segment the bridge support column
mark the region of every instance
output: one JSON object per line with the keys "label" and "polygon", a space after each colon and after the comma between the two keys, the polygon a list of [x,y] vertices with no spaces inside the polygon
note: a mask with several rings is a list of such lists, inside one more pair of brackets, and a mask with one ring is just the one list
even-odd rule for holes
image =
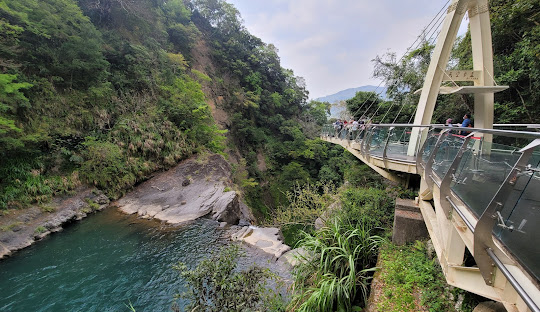
{"label": "bridge support column", "polygon": [[445,250],[444,255],[447,268],[448,279],[455,282],[456,278],[453,273],[455,271],[448,268],[455,266],[462,266],[466,247],[461,237],[453,225],[449,222],[447,230],[449,232],[445,243],[446,245],[444,249]]}
{"label": "bridge support column", "polygon": [[[493,86],[494,84],[492,41],[491,30],[488,7],[488,0],[478,0],[476,4],[469,8],[469,19],[473,60],[473,70],[482,72],[479,79],[474,82],[475,86]],[[475,128],[493,129],[494,109],[494,93],[478,93],[474,95]],[[491,141],[491,135],[486,136],[487,141]]]}
{"label": "bridge support column", "polygon": [[[430,125],[436,101],[438,96],[440,87],[447,64],[460,26],[466,11],[467,2],[460,0],[454,0],[448,10],[434,50],[430,64],[427,71],[419,101],[417,110],[414,121],[414,125]],[[418,128],[413,128],[410,139],[408,155],[414,156],[416,146],[420,146],[425,138],[421,133]]]}
{"label": "bridge support column", "polygon": [[396,198],[395,213],[393,229],[392,242],[397,245],[402,245],[429,237],[429,235],[421,213],[420,209],[414,200]]}

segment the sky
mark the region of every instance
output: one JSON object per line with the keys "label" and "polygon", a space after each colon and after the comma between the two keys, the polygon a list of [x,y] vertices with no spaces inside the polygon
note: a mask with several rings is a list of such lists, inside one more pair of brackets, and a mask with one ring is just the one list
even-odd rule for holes
{"label": "sky", "polygon": [[376,0],[372,1],[362,0],[226,0],[238,9],[246,27],[250,33],[260,38],[267,44],[274,44],[279,51],[282,67],[293,70],[295,75],[303,77],[306,81],[310,99],[326,96],[345,89],[369,85],[379,86],[380,81],[372,78],[373,68],[372,61],[377,55],[381,56],[388,52],[395,52],[398,58],[402,56],[442,8],[448,6],[448,0]]}

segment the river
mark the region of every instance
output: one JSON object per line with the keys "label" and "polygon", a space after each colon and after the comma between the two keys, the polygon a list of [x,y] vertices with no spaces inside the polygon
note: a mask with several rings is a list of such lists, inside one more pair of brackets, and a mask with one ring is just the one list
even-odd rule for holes
{"label": "river", "polygon": [[[0,311],[130,311],[127,306],[131,303],[138,311],[169,311],[175,294],[184,291],[184,283],[172,266],[181,260],[193,269],[198,262],[225,243],[220,237],[221,230],[214,221],[200,220],[183,227],[164,226],[155,221],[138,219],[134,216],[121,214],[116,209],[108,208],[79,222],[67,226],[62,232],[51,235],[40,242],[16,253],[13,257],[0,261]],[[178,299],[178,304],[182,307],[186,303]]]}

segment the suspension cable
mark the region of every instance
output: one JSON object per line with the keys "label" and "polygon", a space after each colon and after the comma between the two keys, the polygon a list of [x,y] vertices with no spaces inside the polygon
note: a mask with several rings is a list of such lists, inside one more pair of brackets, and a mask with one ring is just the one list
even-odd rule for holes
{"label": "suspension cable", "polygon": [[[424,34],[426,34],[426,30],[430,27],[428,33],[432,30],[434,25],[436,25],[439,20],[445,15],[441,14],[445,9],[450,1],[451,0],[447,0],[447,1],[435,16],[430,22],[423,30],[419,36],[417,36],[416,40],[410,45],[401,57],[396,63],[400,63],[403,59],[411,49],[413,45],[415,45],[422,36]],[[353,115],[353,116],[357,114],[364,105],[368,101],[370,100],[373,94],[377,94],[376,92],[379,88],[382,83],[382,80],[376,88],[375,91],[371,93],[358,110],[357,109]],[[370,105],[370,107],[365,111],[369,111],[369,109],[374,104]],[[365,117],[365,114],[361,115]],[[439,27],[437,25],[436,29]]]}
{"label": "suspension cable", "polygon": [[[445,20],[441,18],[445,15],[441,14],[437,20],[428,31],[428,35],[430,32],[429,39],[428,38],[427,40],[428,36],[424,37],[425,42],[429,44],[433,44],[434,38],[436,39],[440,33],[440,29],[442,24]],[[404,107],[405,103],[402,103],[401,107],[396,116],[394,119],[393,124],[398,119]],[[407,99],[410,95],[410,93],[406,95]],[[433,36],[436,32],[437,34],[438,35],[434,36]],[[383,116],[383,121],[386,116],[386,114],[384,118]],[[440,10],[439,13],[441,12]],[[434,26],[437,25],[436,27]]]}

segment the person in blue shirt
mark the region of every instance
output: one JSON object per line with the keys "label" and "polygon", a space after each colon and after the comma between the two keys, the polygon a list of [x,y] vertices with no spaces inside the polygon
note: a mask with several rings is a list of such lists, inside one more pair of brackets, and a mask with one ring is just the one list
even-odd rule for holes
{"label": "person in blue shirt", "polygon": [[471,126],[470,114],[465,114],[463,118],[463,121],[461,127],[469,127],[470,124]]}
{"label": "person in blue shirt", "polygon": [[[463,118],[463,123],[462,121],[461,127],[465,128],[470,127],[472,127],[471,116],[470,114],[465,114]],[[463,131],[461,131],[460,134],[462,135],[466,135],[471,132]]]}

